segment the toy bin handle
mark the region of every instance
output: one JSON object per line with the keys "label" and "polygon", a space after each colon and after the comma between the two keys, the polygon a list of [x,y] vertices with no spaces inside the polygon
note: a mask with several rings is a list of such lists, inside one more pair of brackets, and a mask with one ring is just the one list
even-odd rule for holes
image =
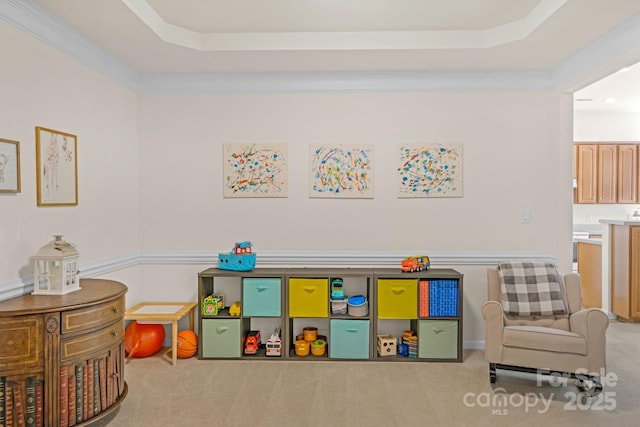
{"label": "toy bin handle", "polygon": [[218,326],[220,327],[216,327],[216,331],[219,333],[223,333],[227,331],[228,329],[228,327]]}
{"label": "toy bin handle", "polygon": [[359,330],[355,328],[346,328],[345,330],[346,332],[355,333],[359,332]]}
{"label": "toy bin handle", "polygon": [[405,292],[406,289],[401,287],[397,287],[399,288],[393,288],[391,289],[394,294],[399,295]]}
{"label": "toy bin handle", "polygon": [[303,288],[305,292],[311,293],[313,292],[317,289],[314,287],[305,287]]}
{"label": "toy bin handle", "polygon": [[262,292],[267,290],[270,289],[266,286],[259,286],[255,289],[259,292]]}

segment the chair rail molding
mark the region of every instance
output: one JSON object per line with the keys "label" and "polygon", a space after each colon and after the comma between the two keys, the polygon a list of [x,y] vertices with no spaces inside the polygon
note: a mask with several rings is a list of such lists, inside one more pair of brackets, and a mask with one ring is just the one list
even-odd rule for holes
{"label": "chair rail molding", "polygon": [[[372,267],[399,266],[402,259],[407,256],[407,252],[325,252],[303,251],[260,251],[255,258],[260,267],[294,267],[298,266],[321,267],[347,266],[358,267]],[[80,278],[93,278],[125,269],[147,264],[216,266],[218,258],[217,252],[154,252],[128,255],[80,265]],[[493,266],[504,260],[531,260],[557,263],[557,258],[549,254],[526,252],[430,252],[429,256],[432,266],[488,265]],[[30,293],[33,289],[33,276],[25,276],[21,278],[0,283],[0,301]]]}

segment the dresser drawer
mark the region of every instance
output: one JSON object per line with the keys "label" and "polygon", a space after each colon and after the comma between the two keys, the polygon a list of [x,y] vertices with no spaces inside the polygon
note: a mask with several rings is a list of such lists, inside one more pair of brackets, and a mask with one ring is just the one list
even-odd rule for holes
{"label": "dresser drawer", "polygon": [[289,317],[328,317],[329,297],[328,288],[328,279],[300,278],[291,278],[289,281]]}
{"label": "dresser drawer", "polygon": [[22,316],[10,318],[0,318],[0,368],[4,369],[19,368],[25,368],[33,366],[42,366],[44,361],[43,356],[43,319],[41,315],[34,315],[30,316]]}
{"label": "dresser drawer", "polygon": [[62,334],[71,333],[98,328],[104,325],[112,323],[124,317],[125,309],[125,297],[123,296],[115,300],[93,306],[83,309],[62,312],[62,325],[61,330]]}
{"label": "dresser drawer", "polygon": [[124,324],[121,320],[100,330],[72,338],[61,339],[61,360],[66,361],[81,356],[85,358],[89,354],[103,350],[106,350],[122,342],[124,334]]}
{"label": "dresser drawer", "polygon": [[417,290],[418,288],[417,281],[413,279],[380,279],[377,284],[378,288],[378,317],[390,319],[417,319],[417,299],[418,295]]}

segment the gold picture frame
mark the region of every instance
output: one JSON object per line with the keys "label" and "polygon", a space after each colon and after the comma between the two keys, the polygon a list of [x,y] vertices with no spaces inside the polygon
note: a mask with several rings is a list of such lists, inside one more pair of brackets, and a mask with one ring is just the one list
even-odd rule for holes
{"label": "gold picture frame", "polygon": [[0,138],[0,193],[19,193],[21,190],[20,167],[20,143],[16,141]]}
{"label": "gold picture frame", "polygon": [[37,189],[37,206],[78,206],[77,145],[77,136],[71,134],[42,127],[36,127],[36,167]]}

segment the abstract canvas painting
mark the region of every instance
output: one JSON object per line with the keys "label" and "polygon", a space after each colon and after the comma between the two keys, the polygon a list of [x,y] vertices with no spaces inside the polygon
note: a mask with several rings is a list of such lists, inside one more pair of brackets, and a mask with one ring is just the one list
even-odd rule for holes
{"label": "abstract canvas painting", "polygon": [[398,198],[417,198],[462,197],[462,169],[463,159],[462,154],[463,144],[439,144],[433,143],[431,144],[411,144],[401,145],[399,151],[398,184]]}
{"label": "abstract canvas painting", "polygon": [[312,145],[310,153],[310,197],[323,198],[373,198],[374,190],[373,186],[374,154],[373,145]]}
{"label": "abstract canvas painting", "polygon": [[287,144],[259,144],[224,144],[223,162],[224,184],[224,198],[268,198],[287,197],[288,191]]}

